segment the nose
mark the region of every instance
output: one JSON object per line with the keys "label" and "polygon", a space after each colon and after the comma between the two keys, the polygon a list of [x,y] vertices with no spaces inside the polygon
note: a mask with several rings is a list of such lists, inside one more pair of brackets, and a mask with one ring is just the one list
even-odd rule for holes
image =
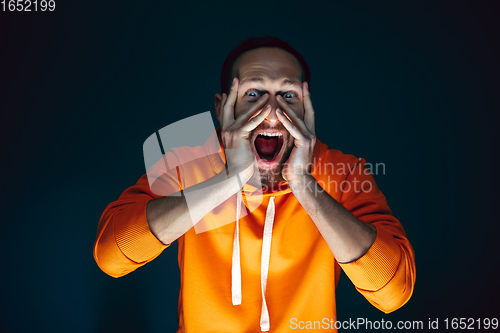
{"label": "nose", "polygon": [[279,121],[276,114],[276,110],[279,106],[276,100],[275,96],[270,96],[268,103],[264,106],[264,108],[268,105],[270,104],[271,106],[271,111],[265,120],[273,125],[277,124]]}

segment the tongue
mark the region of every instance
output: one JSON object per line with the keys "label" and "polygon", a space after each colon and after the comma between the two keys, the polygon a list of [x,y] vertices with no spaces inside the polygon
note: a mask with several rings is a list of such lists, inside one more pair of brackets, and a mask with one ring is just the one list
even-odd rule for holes
{"label": "tongue", "polygon": [[273,157],[278,141],[277,137],[273,137],[263,136],[259,135],[255,140],[255,145],[259,154],[262,158],[270,159]]}

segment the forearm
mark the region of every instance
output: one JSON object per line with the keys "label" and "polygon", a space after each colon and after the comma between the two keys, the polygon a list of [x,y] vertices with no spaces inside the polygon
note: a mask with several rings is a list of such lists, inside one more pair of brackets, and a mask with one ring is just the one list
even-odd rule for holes
{"label": "forearm", "polygon": [[376,237],[376,228],[361,221],[352,214],[320,187],[315,178],[309,175],[294,178],[294,179],[288,183],[293,193],[316,225],[318,229],[328,245],[337,261],[344,263],[353,261],[363,256],[368,250],[373,243]]}
{"label": "forearm", "polygon": [[207,214],[226,200],[239,191],[249,178],[245,173],[240,173],[240,178],[228,176],[223,172],[203,182],[188,188],[184,190],[182,196],[168,196],[148,201],[146,212],[147,220],[151,231],[163,244],[170,244],[188,231]]}

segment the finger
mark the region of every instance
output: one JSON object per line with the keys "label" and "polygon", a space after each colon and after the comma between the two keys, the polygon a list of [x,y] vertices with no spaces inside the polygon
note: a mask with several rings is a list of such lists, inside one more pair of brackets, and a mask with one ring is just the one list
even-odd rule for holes
{"label": "finger", "polygon": [[269,105],[262,110],[256,116],[252,118],[246,123],[241,127],[243,131],[249,132],[253,130],[264,121],[271,111],[272,110],[271,105]]}
{"label": "finger", "polygon": [[222,94],[221,107],[221,111],[222,111],[225,105],[227,98],[227,94],[225,93]]}
{"label": "finger", "polygon": [[255,115],[257,111],[261,109],[267,102],[269,98],[269,94],[265,94],[259,98],[251,108],[237,118],[234,124],[235,127],[239,127],[241,126],[248,121],[251,117]]}
{"label": "finger", "polygon": [[309,87],[307,82],[304,82],[303,87],[303,93],[304,109],[305,113],[304,120],[306,126],[313,135],[315,135],[315,115],[310,96]]}
{"label": "finger", "polygon": [[280,121],[293,137],[300,142],[300,141],[305,139],[304,135],[296,125],[288,119],[281,109],[277,109],[276,112],[277,116]]}
{"label": "finger", "polygon": [[225,126],[224,109],[225,104],[227,99],[227,95],[226,93],[222,93],[221,103],[219,107],[219,114],[221,118],[221,126],[224,130]]}
{"label": "finger", "polygon": [[220,108],[220,112],[223,112],[227,98],[227,94],[225,93],[223,93],[222,96]]}
{"label": "finger", "polygon": [[231,126],[234,122],[235,118],[234,117],[234,106],[237,96],[237,94],[239,83],[237,78],[234,78],[233,81],[230,91],[230,92],[226,100],[226,102],[224,106],[224,113],[223,120],[224,118],[225,127]]}
{"label": "finger", "polygon": [[281,108],[279,109],[284,112],[288,117],[303,133],[304,134],[310,133],[309,129],[307,128],[302,119],[301,119],[297,116],[295,112],[283,99],[279,94],[277,97],[278,104],[279,104]]}

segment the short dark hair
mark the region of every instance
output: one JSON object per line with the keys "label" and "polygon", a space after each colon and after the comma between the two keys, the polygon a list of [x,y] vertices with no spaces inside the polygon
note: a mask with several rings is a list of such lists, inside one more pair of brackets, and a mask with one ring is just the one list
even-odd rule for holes
{"label": "short dark hair", "polygon": [[233,66],[238,57],[248,51],[259,48],[268,47],[280,48],[292,54],[299,62],[303,71],[303,80],[307,82],[310,86],[310,70],[308,65],[302,56],[291,45],[276,37],[267,36],[263,37],[253,37],[240,42],[238,46],[231,51],[223,63],[220,80],[221,80],[221,92],[229,93],[229,89],[232,81],[232,74]]}

